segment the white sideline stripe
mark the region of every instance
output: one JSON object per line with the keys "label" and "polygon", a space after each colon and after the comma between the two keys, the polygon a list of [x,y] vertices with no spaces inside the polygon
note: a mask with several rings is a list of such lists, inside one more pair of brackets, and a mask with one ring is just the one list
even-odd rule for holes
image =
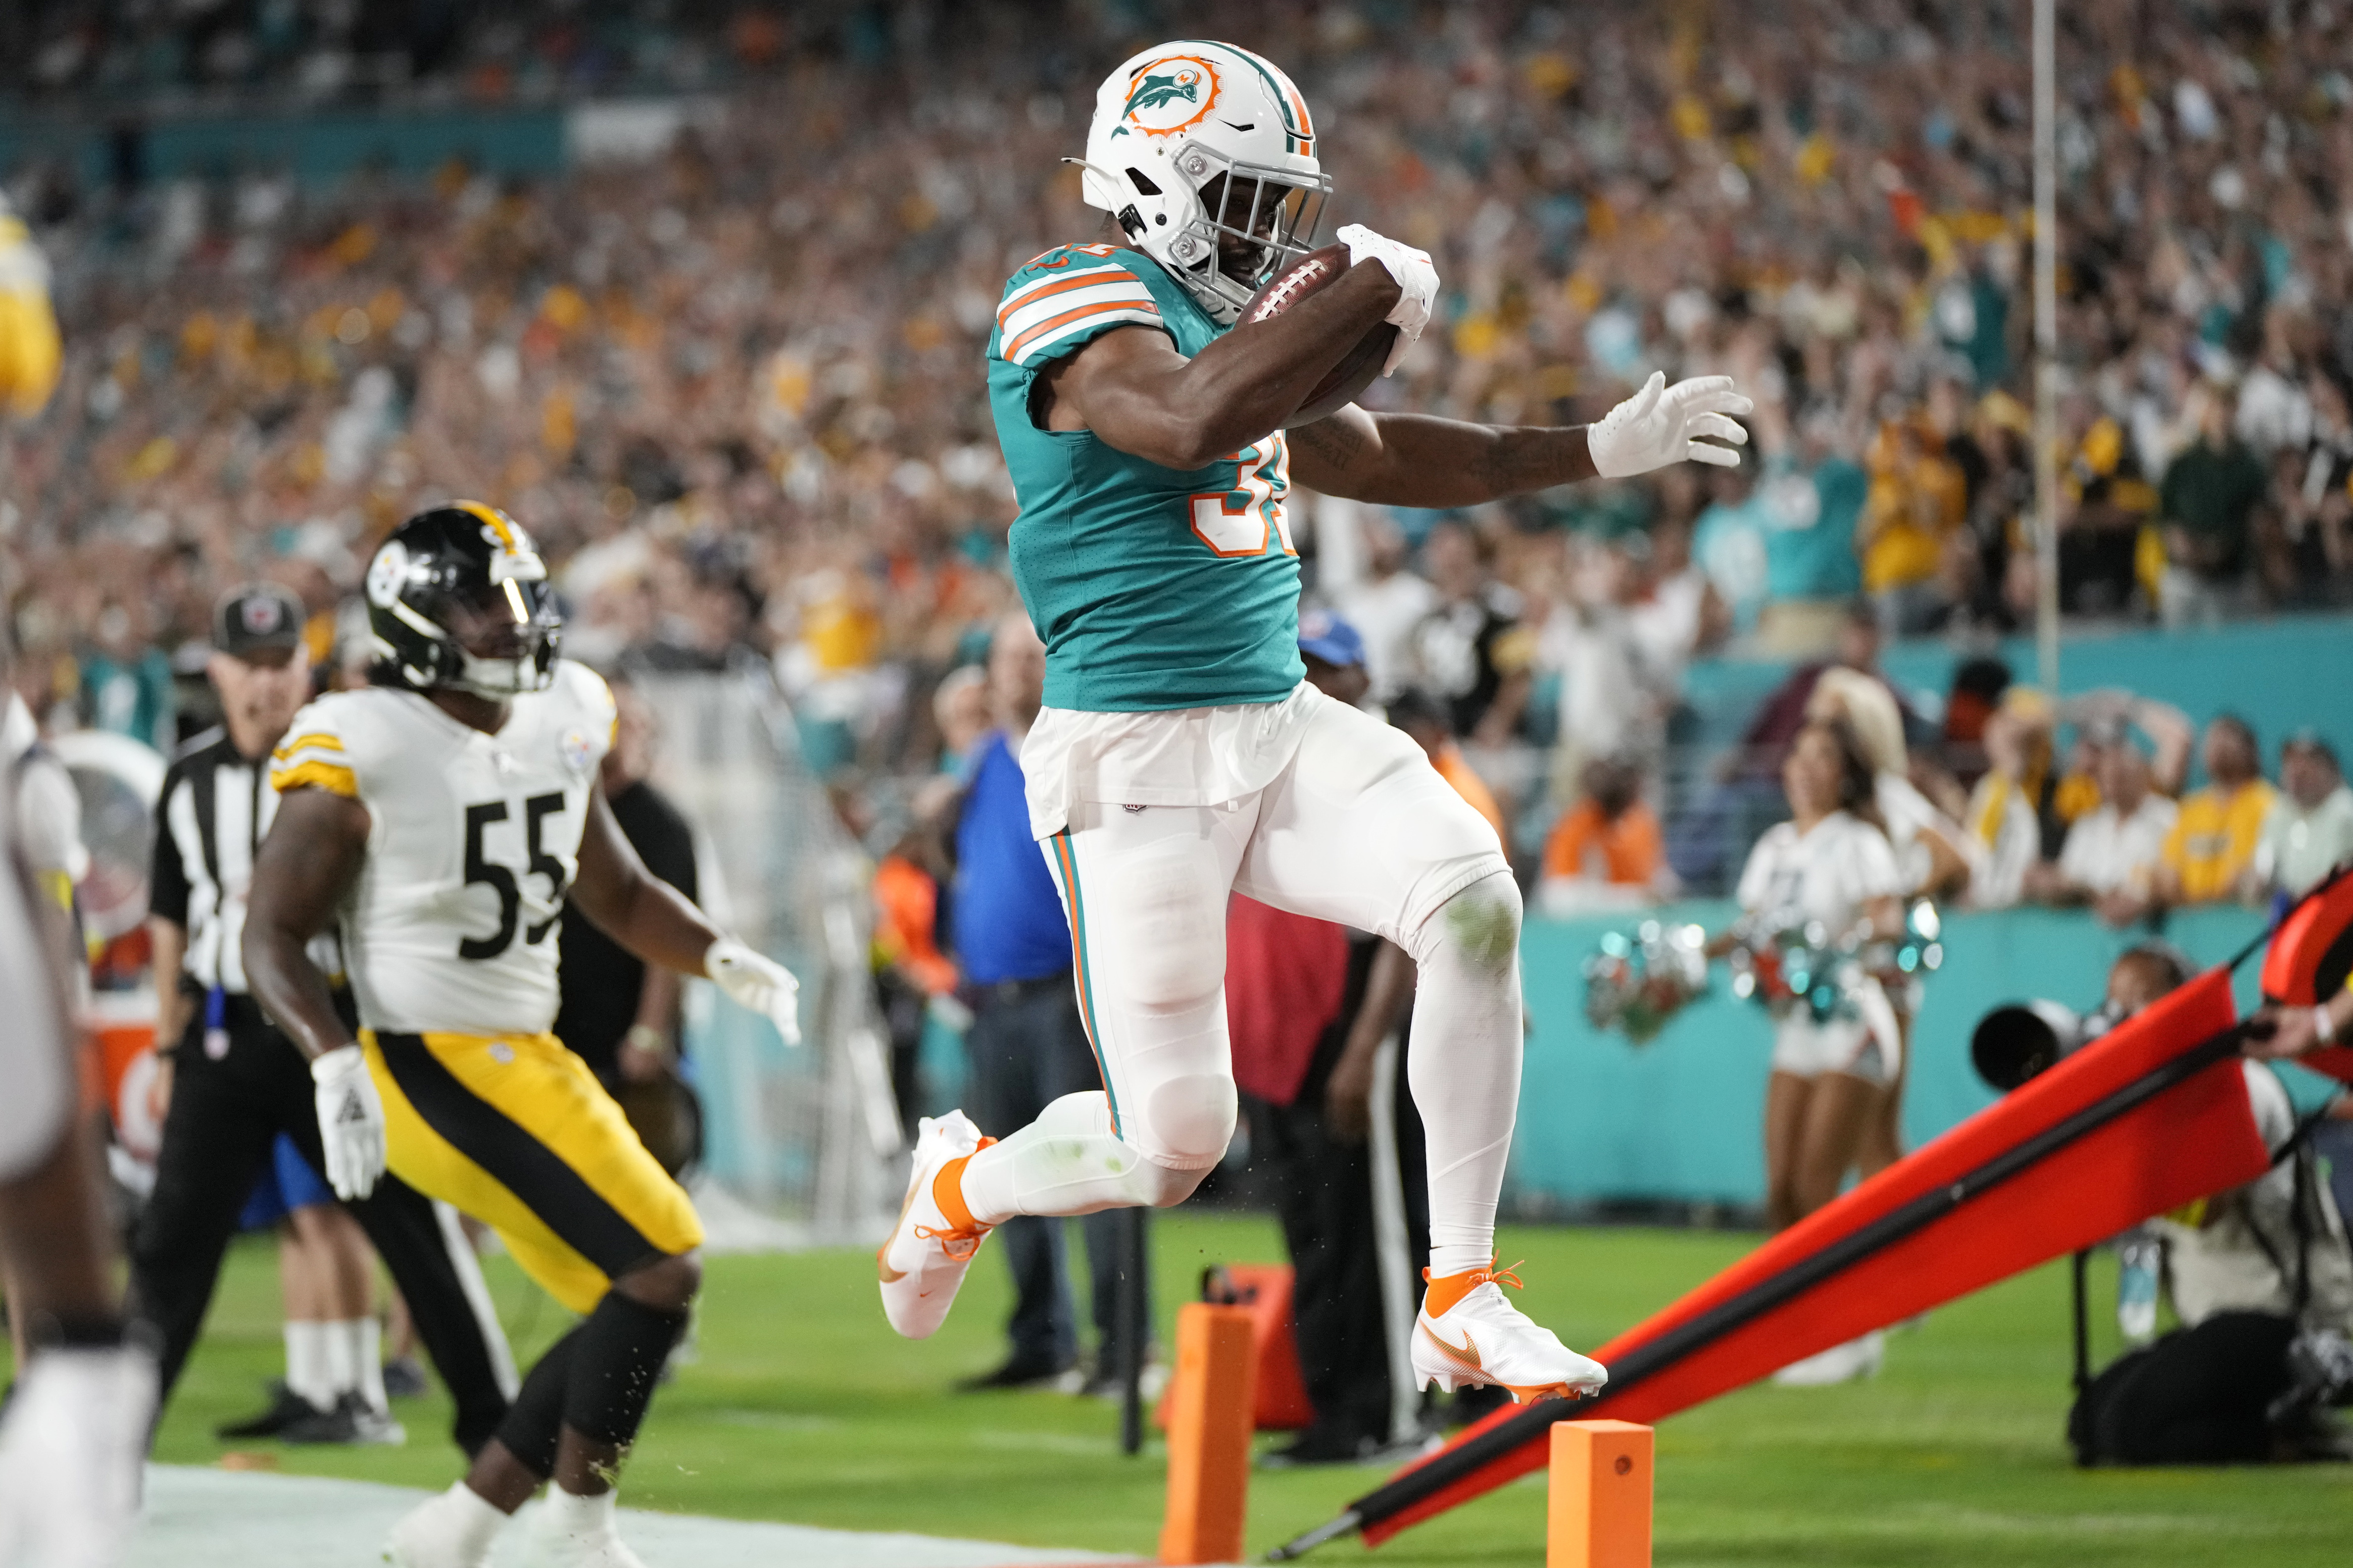
{"label": "white sideline stripe", "polygon": [[1084,317],[1027,344],[1018,354],[1010,357],[1016,365],[1025,365],[1046,349],[1076,333],[1095,331],[1111,325],[1128,323],[1164,328],[1166,324],[1156,309],[1137,309],[1108,311]]}
{"label": "white sideline stripe", "polygon": [[1108,280],[1103,283],[1049,295],[1026,304],[1006,316],[1002,329],[1007,341],[1013,341],[1033,326],[1079,309],[1111,304],[1126,304],[1156,309],[1156,303],[1145,287],[1132,280]]}
{"label": "white sideline stripe", "polygon": [[1092,258],[1049,272],[1008,293],[998,307],[1000,318],[1018,301],[1039,289],[1078,276],[1102,274],[1105,282],[1123,279],[1142,288],[1142,282],[1131,269],[1117,261],[1106,258]]}
{"label": "white sideline stripe", "polygon": [[[146,1470],[144,1507],[123,1568],[254,1568],[258,1564],[372,1564],[392,1523],[430,1493],[368,1482],[151,1464]],[[620,1509],[620,1534],[654,1568],[1021,1568],[1127,1562],[1106,1554],[900,1533],[874,1533],[652,1512]],[[512,1568],[520,1562],[533,1505],[501,1532],[490,1568]]]}

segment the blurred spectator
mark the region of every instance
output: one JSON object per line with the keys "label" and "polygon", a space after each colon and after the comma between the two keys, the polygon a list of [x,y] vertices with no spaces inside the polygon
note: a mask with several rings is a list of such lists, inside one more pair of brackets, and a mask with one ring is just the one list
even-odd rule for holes
{"label": "blurred spectator", "polygon": [[1983,731],[1989,768],[1971,794],[1965,826],[1982,858],[1972,889],[1972,901],[1981,908],[2004,908],[2021,901],[2032,867],[2055,857],[2064,832],[2054,805],[2060,782],[2055,763],[2053,710],[2047,696],[2033,689],[2011,686]]}
{"label": "blurred spectator", "polygon": [[[1767,540],[1773,516],[1767,493],[1750,461],[1735,468],[1712,468],[1701,478],[1708,501],[1693,526],[1691,556],[1728,612],[1736,637],[1757,635],[1770,593],[1770,554]],[[1799,633],[1803,636],[1803,612],[1798,612]]]}
{"label": "blurred spectator", "polygon": [[2070,825],[2058,863],[2031,867],[2024,883],[2024,895],[2034,901],[2067,905],[2090,904],[2106,923],[2122,927],[2142,917],[2154,900],[2165,847],[2179,813],[2174,802],[2153,790],[2150,760],[2130,731],[2116,726],[2099,734],[2098,776],[2102,805]]}
{"label": "blurred spectator", "polygon": [[[1378,937],[1276,909],[1235,893],[1228,913],[1226,1001],[1235,1076],[1248,1122],[1251,1167],[1270,1176],[1273,1204],[1295,1271],[1293,1310],[1301,1373],[1314,1411],[1313,1425],[1261,1462],[1277,1467],[1358,1461],[1389,1444],[1392,1406],[1374,1194],[1376,1163],[1367,1143],[1373,1057],[1384,1038],[1403,1027],[1415,973],[1404,952]],[[1370,684],[1360,638],[1345,620],[1312,611],[1302,622],[1302,651],[1311,684],[1339,701],[1359,702]],[[1396,1102],[1400,1152],[1419,1178],[1419,1122],[1399,1069]],[[1409,1246],[1414,1270],[1427,1258],[1426,1224]]]}
{"label": "blurred spectator", "polygon": [[1434,529],[1424,544],[1423,559],[1438,604],[1415,626],[1410,637],[1419,684],[1445,703],[1448,726],[1455,737],[1497,746],[1514,734],[1529,697],[1534,639],[1522,628],[1520,595],[1494,580],[1488,550],[1477,535],[1462,524],[1448,522]]}
{"label": "blurred spectator", "polygon": [[2168,627],[2213,623],[2249,605],[2255,534],[2268,479],[2264,465],[2232,430],[2230,402],[2219,395],[2208,399],[2200,424],[2198,440],[2172,459],[2159,489],[2159,520],[2167,561],[2159,580],[2159,609]]}
{"label": "blurred spectator", "polygon": [[[965,974],[960,994],[972,1013],[965,1043],[970,1067],[969,1102],[984,1126],[1008,1129],[1027,1125],[1057,1099],[1101,1088],[1102,1077],[1080,1014],[1070,931],[1061,897],[1031,834],[1019,751],[1041,707],[1045,650],[1026,616],[1009,614],[1000,621],[992,641],[985,685],[991,727],[978,744],[951,832],[955,849],[951,937]],[[1020,1215],[999,1227],[1016,1299],[1007,1324],[1008,1355],[998,1367],[963,1385],[974,1389],[1016,1387],[1059,1378],[1080,1363],[1079,1330],[1068,1279],[1064,1223],[1060,1218]],[[1123,1330],[1116,1307],[1121,1220],[1116,1211],[1103,1211],[1080,1220],[1090,1265],[1092,1315],[1099,1340],[1095,1380],[1109,1384],[1121,1363]]]}
{"label": "blurred spectator", "polygon": [[965,664],[953,670],[940,681],[934,694],[934,721],[941,741],[940,770],[945,773],[963,775],[969,770],[976,746],[992,728],[987,676],[982,667]]}
{"label": "blurred spectator", "polygon": [[[2143,477],[2139,452],[2122,424],[2079,391],[2062,401],[2062,422],[2067,448],[2061,477],[2059,589],[2063,612],[2090,616],[2114,616],[2130,609],[2144,588],[2141,580],[2141,542],[2144,530],[2158,505],[2157,493]],[[2021,587],[2031,590],[2031,577]]]}
{"label": "blurred spectator", "polygon": [[1409,567],[1408,543],[1393,518],[1381,509],[1362,505],[1356,510],[1366,558],[1366,574],[1332,594],[1333,606],[1362,636],[1365,668],[1372,701],[1385,701],[1409,681],[1413,672],[1415,627],[1438,606],[1438,592]]}
{"label": "blurred spectator", "polygon": [[1647,540],[1649,553],[1641,593],[1627,608],[1629,622],[1645,661],[1665,690],[1680,694],[1689,663],[1720,647],[1733,629],[1730,611],[1708,577],[1694,564],[1691,549],[1693,531],[1689,519],[1670,514],[1655,523]]}
{"label": "blurred spectator", "polygon": [[174,683],[169,658],[147,640],[129,605],[111,599],[101,605],[95,619],[93,646],[81,663],[83,716],[90,727],[132,737],[167,753],[176,748],[177,737],[174,719]]}
{"label": "blurred spectator", "polygon": [[1767,595],[1757,626],[1756,651],[1760,658],[1822,658],[1835,647],[1846,605],[1862,587],[1855,532],[1871,487],[1865,470],[1839,452],[1837,417],[1828,408],[1817,408],[1801,419],[1794,453],[1781,446],[1763,456],[1761,486]]}
{"label": "blurred spectator", "polygon": [[1656,816],[1641,797],[1641,773],[1636,765],[1620,759],[1595,758],[1583,766],[1581,798],[1556,823],[1545,845],[1537,900],[1544,912],[1556,917],[1640,905],[1672,897],[1678,884],[1665,862],[1662,832]]}
{"label": "blurred spectator", "polygon": [[2238,895],[2277,793],[2260,775],[2258,746],[2252,728],[2235,715],[2222,714],[2210,721],[2203,735],[2202,756],[2210,784],[2183,798],[2176,825],[2166,841],[2163,866],[2158,880],[2158,897],[2166,905],[2228,900]]}
{"label": "blurred spectator", "polygon": [[1967,518],[1966,486],[1960,468],[1944,455],[1942,440],[1921,422],[1908,419],[1883,424],[1866,458],[1871,483],[1854,543],[1862,562],[1862,584],[1890,636],[1912,636],[1937,626],[1952,604],[1942,578],[1949,543],[1960,538]]}
{"label": "blurred spectator", "polygon": [[2319,732],[2306,729],[2291,735],[2282,745],[2280,790],[2263,826],[2249,869],[2251,896],[2260,898],[2268,894],[2301,895],[2353,855],[2353,789],[2346,785],[2335,749]]}
{"label": "blurred spectator", "polygon": [[1557,733],[1552,773],[1556,796],[1574,796],[1589,761],[1615,757],[1631,759],[1641,769],[1654,764],[1662,751],[1666,715],[1679,700],[1680,660],[1670,670],[1652,663],[1630,611],[1645,587],[1644,574],[1627,541],[1602,542],[1581,534],[1568,537],[1566,577],[1558,599],[1531,605],[1544,616],[1535,636],[1535,668],[1557,680]]}
{"label": "blurred spectator", "polygon": [[1418,689],[1408,688],[1387,704],[1388,721],[1419,745],[1441,776],[1489,822],[1508,851],[1510,840],[1504,817],[1491,789],[1465,760],[1449,727],[1447,709],[1434,697]]}
{"label": "blurred spectator", "polygon": [[1298,632],[1299,649],[1309,680],[1325,694],[1354,707],[1365,701],[1371,688],[1366,645],[1353,624],[1327,611],[1311,609],[1301,612]]}
{"label": "blurred spectator", "polygon": [[[610,1090],[676,1075],[682,1057],[681,981],[674,971],[647,965],[567,904],[559,929],[561,998],[554,1031]],[[613,742],[601,764],[600,782],[616,822],[649,872],[693,901],[700,896],[693,832],[675,805],[650,782],[659,737],[659,715],[637,683],[624,678],[612,681],[616,710]]]}

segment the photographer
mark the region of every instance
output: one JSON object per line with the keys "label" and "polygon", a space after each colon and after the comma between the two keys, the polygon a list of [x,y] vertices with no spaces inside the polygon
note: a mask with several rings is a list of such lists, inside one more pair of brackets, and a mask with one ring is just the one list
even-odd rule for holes
{"label": "photographer", "polygon": [[[2280,1079],[2267,1067],[2249,1061],[2242,1065],[2257,1129],[2279,1157],[2263,1176],[2150,1222],[2165,1250],[2164,1282],[2182,1328],[2114,1363],[2085,1389],[2069,1423],[2082,1462],[2135,1464],[2281,1462],[2353,1458],[2346,1435],[2322,1408],[2353,1392],[2353,1261],[2342,1220]],[[2109,972],[2105,1016],[2120,1024],[2187,982],[2189,968],[2174,950],[2154,942],[2126,951]]]}

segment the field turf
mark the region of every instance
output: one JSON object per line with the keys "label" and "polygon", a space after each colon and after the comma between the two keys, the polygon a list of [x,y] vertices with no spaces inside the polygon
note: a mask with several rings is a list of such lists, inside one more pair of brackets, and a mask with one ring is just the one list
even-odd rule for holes
{"label": "field turf", "polygon": [[[2353,1468],[2079,1473],[2061,1441],[2068,1366],[2065,1271],[2054,1266],[1948,1308],[1892,1341],[1886,1371],[1875,1383],[1833,1390],[1748,1389],[1667,1422],[1658,1436],[1657,1560],[1661,1564],[1965,1565],[2342,1564],[2353,1560]],[[1133,1460],[1117,1453],[1113,1407],[1051,1393],[953,1395],[949,1382],[994,1364],[1008,1294],[1001,1264],[984,1256],[948,1328],[930,1342],[905,1343],[890,1333],[876,1305],[870,1254],[832,1251],[711,1261],[699,1359],[660,1396],[623,1489],[629,1503],[660,1510],[1081,1547],[1149,1557],[1155,1542],[1164,1469],[1155,1448]],[[1587,1347],[1732,1261],[1755,1238],[1678,1231],[1507,1229],[1503,1257],[1526,1258],[1525,1306]],[[261,1380],[280,1370],[273,1267],[268,1246],[247,1243],[235,1252],[209,1330],[163,1428],[158,1458],[212,1464],[225,1452],[210,1428],[257,1405]],[[1393,1568],[1445,1563],[1535,1565],[1543,1561],[1544,1494],[1536,1476],[1406,1534],[1376,1555]],[[441,1487],[459,1472],[438,1394],[398,1407],[411,1440],[401,1451],[259,1449],[281,1469]],[[1156,1215],[1154,1235],[1163,1334],[1205,1262],[1279,1258],[1272,1224],[1249,1216]],[[1254,1552],[1324,1520],[1381,1479],[1377,1470],[1260,1472],[1250,1502]],[[501,1258],[489,1265],[494,1293],[526,1358],[558,1332],[563,1315]],[[1326,1563],[1360,1560],[1363,1548],[1345,1542],[1316,1554]],[[2097,1341],[2103,1358],[2116,1350],[2109,1316]],[[2095,1272],[2095,1292],[2113,1301],[2111,1277]]]}

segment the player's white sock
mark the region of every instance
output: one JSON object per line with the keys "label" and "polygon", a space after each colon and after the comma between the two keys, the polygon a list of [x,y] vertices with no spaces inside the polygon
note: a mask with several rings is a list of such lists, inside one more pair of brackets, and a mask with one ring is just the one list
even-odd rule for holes
{"label": "player's white sock", "polygon": [[385,1558],[399,1568],[448,1568],[448,1564],[474,1568],[486,1562],[495,1537],[509,1517],[461,1481],[412,1510],[393,1527]]}
{"label": "player's white sock", "polygon": [[290,1321],[283,1325],[287,1371],[286,1381],[290,1392],[321,1410],[333,1406],[339,1389],[331,1373],[328,1345],[329,1325],[321,1322]]}
{"label": "player's white sock", "polygon": [[347,1386],[358,1392],[369,1407],[379,1412],[388,1411],[388,1400],[383,1384],[381,1345],[382,1325],[373,1315],[327,1325],[343,1344],[342,1354],[349,1360],[353,1381]]}
{"label": "player's white sock", "polygon": [[353,1361],[353,1347],[346,1322],[331,1321],[316,1324],[322,1347],[323,1372],[332,1391],[322,1404],[322,1408],[331,1408],[343,1394],[357,1388],[357,1375]]}
{"label": "player's white sock", "polygon": [[1432,1277],[1486,1268],[1493,1259],[1494,1218],[1510,1148],[1519,1091],[1523,1036],[1518,957],[1521,900],[1509,875],[1499,872],[1458,893],[1437,910],[1409,940],[1419,973],[1409,1060],[1409,1082],[1426,1131]]}
{"label": "player's white sock", "polygon": [[960,1190],[974,1219],[992,1226],[1018,1215],[1081,1215],[1107,1208],[1166,1204],[1189,1191],[1198,1173],[1177,1173],[1149,1161],[1113,1132],[1107,1096],[1100,1090],[1063,1096],[1050,1103],[1036,1121],[968,1158]]}

